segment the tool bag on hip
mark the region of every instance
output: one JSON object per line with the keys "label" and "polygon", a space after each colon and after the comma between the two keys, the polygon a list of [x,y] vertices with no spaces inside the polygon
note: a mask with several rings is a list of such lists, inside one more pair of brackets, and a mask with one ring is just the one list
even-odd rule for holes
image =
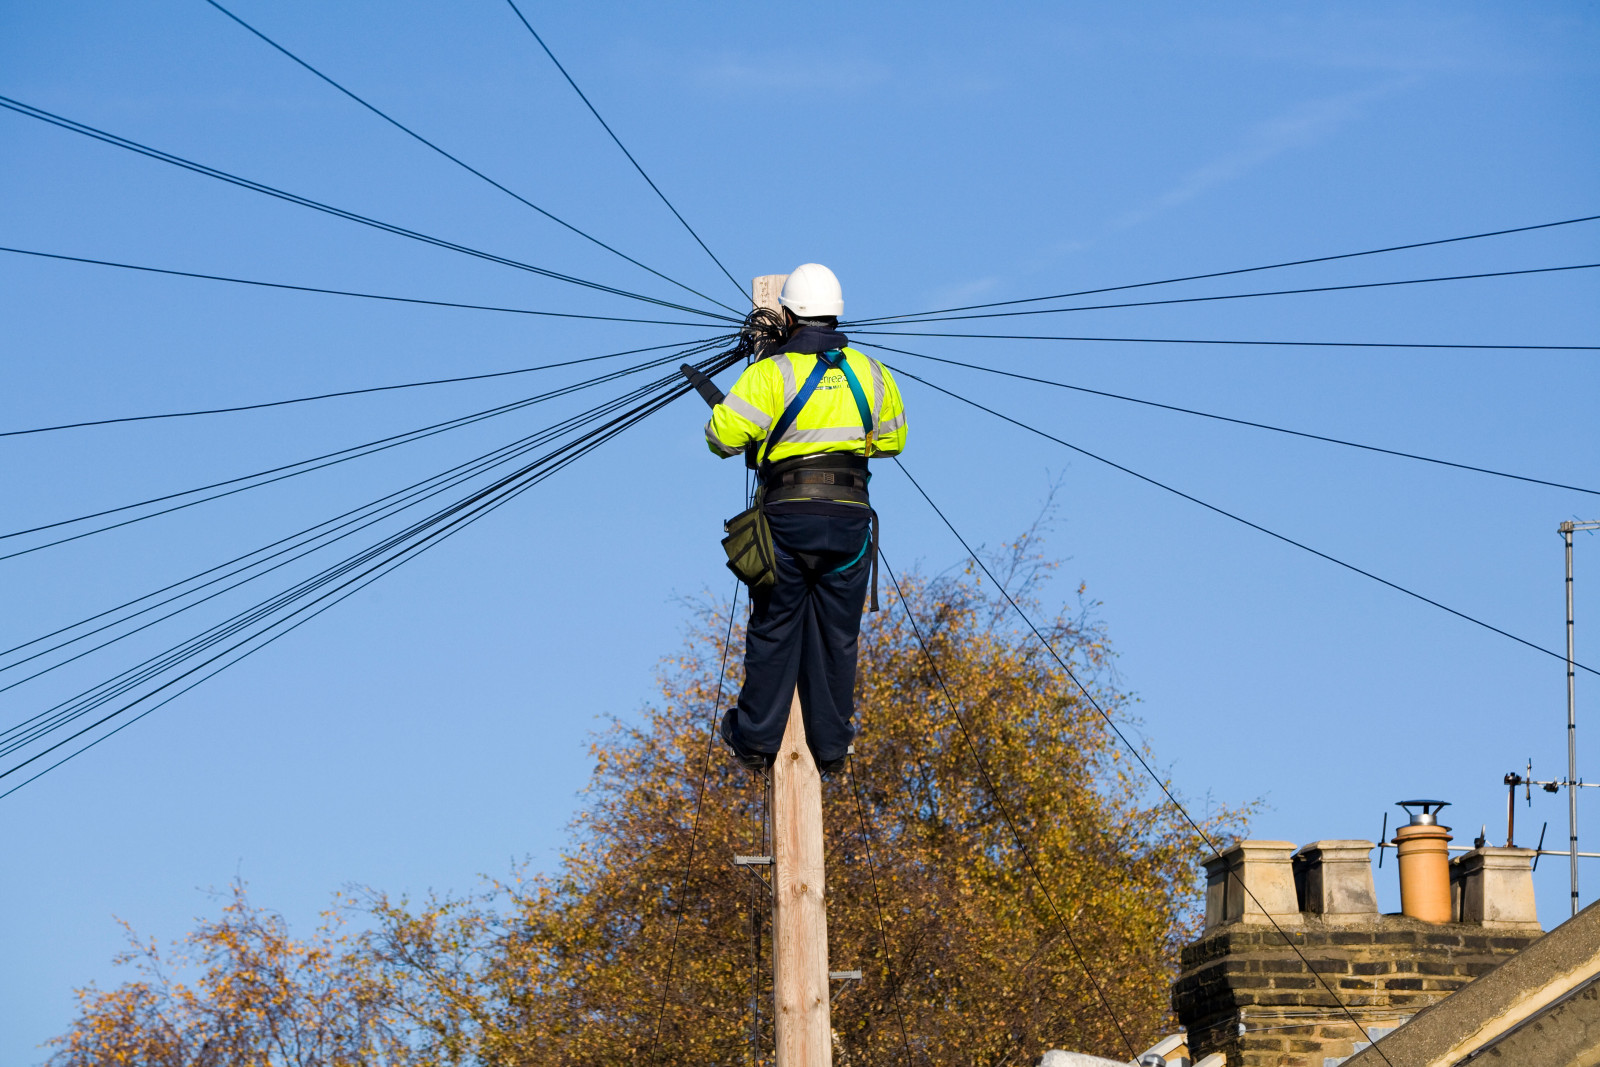
{"label": "tool bag on hip", "polygon": [[[726,535],[721,542],[727,557],[727,566],[754,593],[764,591],[776,583],[775,551],[770,526],[764,510],[765,486],[756,489],[752,506],[724,523]],[[845,357],[841,351],[820,354],[812,371],[780,416],[764,442],[763,451],[767,457],[790,428],[828,370],[842,363]]]}
{"label": "tool bag on hip", "polygon": [[765,489],[757,488],[753,506],[723,523],[726,534],[721,543],[727,556],[727,566],[754,593],[770,588],[776,581],[775,551],[770,526],[763,508]]}

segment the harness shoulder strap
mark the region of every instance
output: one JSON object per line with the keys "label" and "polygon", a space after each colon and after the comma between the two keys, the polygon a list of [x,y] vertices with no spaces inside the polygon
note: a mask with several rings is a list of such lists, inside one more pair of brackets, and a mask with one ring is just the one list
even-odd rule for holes
{"label": "harness shoulder strap", "polygon": [[850,367],[846,356],[840,351],[838,366],[843,373],[856,403],[865,433],[870,439],[874,429],[874,422],[871,409],[860,381]]}
{"label": "harness shoulder strap", "polygon": [[765,462],[779,441],[789,430],[831,365],[830,361],[823,355],[818,355],[814,367],[791,401],[783,411],[767,436],[761,455],[761,461]]}

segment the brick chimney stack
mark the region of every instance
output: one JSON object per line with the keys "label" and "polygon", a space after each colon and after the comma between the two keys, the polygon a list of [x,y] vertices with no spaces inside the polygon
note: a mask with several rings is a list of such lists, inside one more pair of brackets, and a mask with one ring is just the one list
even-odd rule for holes
{"label": "brick chimney stack", "polygon": [[[1206,927],[1201,937],[1183,950],[1172,999],[1195,1059],[1220,1051],[1230,1067],[1329,1067],[1539,938],[1531,878],[1532,850],[1484,847],[1461,855],[1450,863],[1452,921],[1433,923],[1405,916],[1378,914],[1369,840],[1322,840],[1299,848],[1282,841],[1242,841],[1207,861]],[[1350,1020],[1353,1013],[1369,1037]]]}

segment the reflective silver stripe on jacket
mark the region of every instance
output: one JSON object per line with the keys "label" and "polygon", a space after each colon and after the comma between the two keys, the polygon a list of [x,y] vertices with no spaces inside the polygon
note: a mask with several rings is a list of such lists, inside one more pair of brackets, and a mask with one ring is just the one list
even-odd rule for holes
{"label": "reflective silver stripe on jacket", "polygon": [[889,434],[905,426],[906,424],[906,415],[903,411],[901,414],[890,419],[878,426],[876,431],[877,435],[881,436]]}
{"label": "reflective silver stripe on jacket", "polygon": [[874,390],[874,398],[872,415],[875,433],[881,433],[885,430],[881,425],[881,412],[886,390],[882,367],[874,358],[866,357],[871,370]]}
{"label": "reflective silver stripe on jacket", "polygon": [[816,429],[792,429],[781,438],[781,444],[806,443],[865,442],[864,431],[858,426],[854,427],[820,428]]}
{"label": "reflective silver stripe on jacket", "polygon": [[722,403],[732,411],[753,423],[764,432],[769,429],[775,419],[740,396],[730,393],[724,397]]}
{"label": "reflective silver stripe on jacket", "polygon": [[771,357],[780,372],[784,388],[784,397],[783,408],[786,409],[796,396],[798,391],[795,369],[790,356],[786,353],[781,353]]}

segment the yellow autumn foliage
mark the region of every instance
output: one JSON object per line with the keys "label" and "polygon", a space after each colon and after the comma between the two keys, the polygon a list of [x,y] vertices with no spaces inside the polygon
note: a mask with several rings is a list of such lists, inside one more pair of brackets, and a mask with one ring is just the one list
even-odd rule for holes
{"label": "yellow autumn foliage", "polygon": [[236,884],[218,919],[203,922],[167,953],[130,935],[130,947],[116,961],[135,968],[140,977],[107,992],[90,986],[79,991],[80,1016],[71,1030],[53,1043],[60,1049],[50,1061],[58,1067],[273,1067],[292,1064],[301,1067],[386,1067],[413,1062],[413,1050],[383,969],[371,966],[357,939],[343,931],[337,911],[326,914],[324,926],[307,942],[292,939],[282,918],[250,905],[242,885]]}

